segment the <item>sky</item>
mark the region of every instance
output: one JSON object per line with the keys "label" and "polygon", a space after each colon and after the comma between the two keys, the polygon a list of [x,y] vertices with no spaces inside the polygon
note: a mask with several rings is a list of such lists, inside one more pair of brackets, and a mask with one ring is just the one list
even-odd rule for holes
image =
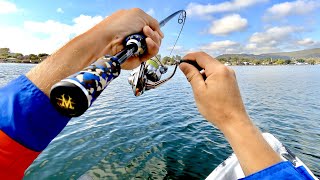
{"label": "sky", "polygon": [[[204,51],[213,56],[217,56],[221,54],[240,53],[260,54],[265,53],[290,51],[315,48],[320,47],[320,0],[294,0],[290,1],[274,0],[231,0],[227,1],[217,0],[193,0],[189,1],[175,0],[123,0],[119,1],[103,0],[93,0],[89,1],[79,0],[57,0],[53,1],[33,0],[0,0],[0,47],[8,47],[13,52],[19,52],[25,54],[52,53],[73,38],[89,29],[117,10],[136,7],[140,8],[159,21],[176,11],[182,9],[187,10],[187,20],[174,52],[174,54],[184,55],[190,52],[199,51]],[[176,18],[162,29],[165,36],[159,52],[163,55],[168,55],[178,34],[180,26]]]}

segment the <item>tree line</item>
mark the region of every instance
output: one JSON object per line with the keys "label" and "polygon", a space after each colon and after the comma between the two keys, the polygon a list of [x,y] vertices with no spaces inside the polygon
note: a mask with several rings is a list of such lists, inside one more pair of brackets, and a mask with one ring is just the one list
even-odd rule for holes
{"label": "tree line", "polygon": [[311,65],[320,64],[320,59],[311,59],[313,58],[305,59],[300,58],[298,59],[286,59],[274,58],[256,59],[243,58],[235,57],[227,57],[229,58],[222,57],[218,57],[217,60],[224,64],[235,65],[281,65],[300,64],[309,64]]}
{"label": "tree line", "polygon": [[42,61],[50,55],[46,53],[35,54],[31,54],[25,55],[21,53],[17,53],[11,52],[9,48],[0,48],[0,61],[7,62],[15,62],[20,63],[18,62],[25,63],[38,63]]}
{"label": "tree line", "polygon": [[[275,59],[271,58],[259,59],[253,59],[234,56],[234,57],[230,56],[232,57],[218,57],[217,60],[224,64],[233,65],[278,65],[303,64],[309,64],[313,65],[316,64],[320,64],[320,60],[319,58],[315,59],[309,58],[311,59]],[[9,48],[0,48],[0,62],[15,62],[20,63],[18,62],[25,63],[38,63],[42,61],[50,55],[46,53],[34,54],[23,55],[22,53],[12,53]],[[180,60],[183,58],[179,55],[167,56],[162,57],[159,53],[156,57],[159,60],[165,65],[174,65],[176,60]]]}
{"label": "tree line", "polygon": [[162,60],[161,57],[161,55],[157,55],[158,59],[160,60],[161,58],[161,61],[164,65],[175,65],[175,61],[177,60],[181,60],[182,58],[181,56],[177,55],[171,56],[173,57],[166,56],[162,58]]}
{"label": "tree line", "polygon": [[[235,65],[280,65],[301,64],[309,64],[311,65],[320,64],[320,59],[301,59],[303,58],[297,59],[272,59],[274,58],[257,59],[241,58],[234,56],[236,57],[229,57],[227,58],[223,57],[219,57],[216,59],[222,63],[222,64]],[[161,60],[163,64],[168,65],[173,65],[175,64],[175,60],[181,60],[181,56],[177,55],[171,57],[167,56],[166,56],[161,59],[161,55],[157,55],[157,58]]]}

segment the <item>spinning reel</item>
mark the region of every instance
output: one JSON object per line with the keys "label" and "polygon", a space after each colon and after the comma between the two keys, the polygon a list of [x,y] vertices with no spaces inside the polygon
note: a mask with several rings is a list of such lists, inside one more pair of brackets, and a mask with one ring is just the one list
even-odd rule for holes
{"label": "spinning reel", "polygon": [[[171,79],[174,75],[180,62],[181,61],[175,61],[175,66],[174,70],[170,76],[162,80],[160,80],[162,75],[166,73],[167,73],[168,67],[164,65],[163,64],[157,57],[153,57],[155,58],[151,59],[146,62],[141,63],[139,67],[133,70],[128,78],[128,82],[132,87],[133,92],[135,96],[139,96],[141,95],[146,91],[157,88],[158,87]],[[160,26],[162,26],[175,16],[179,14],[178,23],[182,25],[178,36],[171,51],[169,57],[172,53],[175,47],[183,29],[186,18],[186,11],[182,10],[180,10],[160,22]]]}
{"label": "spinning reel", "polygon": [[146,91],[157,88],[158,87],[166,82],[171,79],[174,75],[176,71],[178,64],[176,64],[175,68],[171,76],[165,79],[161,80],[160,80],[162,75],[166,73],[168,69],[168,67],[162,64],[160,60],[157,58],[153,58],[155,59],[151,59],[146,62],[141,63],[139,67],[133,70],[128,78],[128,82],[132,87],[133,92],[135,96],[139,96],[143,94]]}

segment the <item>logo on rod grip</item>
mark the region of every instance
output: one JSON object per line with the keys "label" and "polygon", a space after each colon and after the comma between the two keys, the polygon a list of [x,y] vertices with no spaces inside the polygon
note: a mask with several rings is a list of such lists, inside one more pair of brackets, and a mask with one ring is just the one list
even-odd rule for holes
{"label": "logo on rod grip", "polygon": [[65,97],[65,94],[63,94],[62,93],[61,98],[55,98],[58,100],[57,105],[62,108],[67,109],[69,109],[74,110],[74,106],[72,106],[76,103],[72,102],[72,99],[69,95],[67,100]]}

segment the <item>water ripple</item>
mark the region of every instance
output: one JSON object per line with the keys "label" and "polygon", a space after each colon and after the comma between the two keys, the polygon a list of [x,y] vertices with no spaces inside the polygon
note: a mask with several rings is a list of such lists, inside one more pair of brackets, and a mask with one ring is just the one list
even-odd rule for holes
{"label": "water ripple", "polygon": [[[134,97],[126,79],[129,72],[125,70],[120,77],[114,81],[85,114],[81,117],[72,119],[60,134],[35,161],[27,171],[24,179],[76,179],[82,175],[86,174],[97,179],[203,179],[220,163],[233,152],[221,133],[213,126],[202,118],[195,105],[191,88],[183,74],[179,71],[173,79],[156,90],[149,91],[140,97]],[[295,153],[299,158],[303,160],[316,175],[320,176],[319,166],[320,152],[320,96],[319,92],[320,82],[320,66],[306,66],[300,67],[284,66],[282,67],[233,67],[236,72],[243,98],[250,116],[255,123],[264,131],[271,132]],[[12,79],[27,72],[34,65],[6,64],[0,64],[0,86]]]}

